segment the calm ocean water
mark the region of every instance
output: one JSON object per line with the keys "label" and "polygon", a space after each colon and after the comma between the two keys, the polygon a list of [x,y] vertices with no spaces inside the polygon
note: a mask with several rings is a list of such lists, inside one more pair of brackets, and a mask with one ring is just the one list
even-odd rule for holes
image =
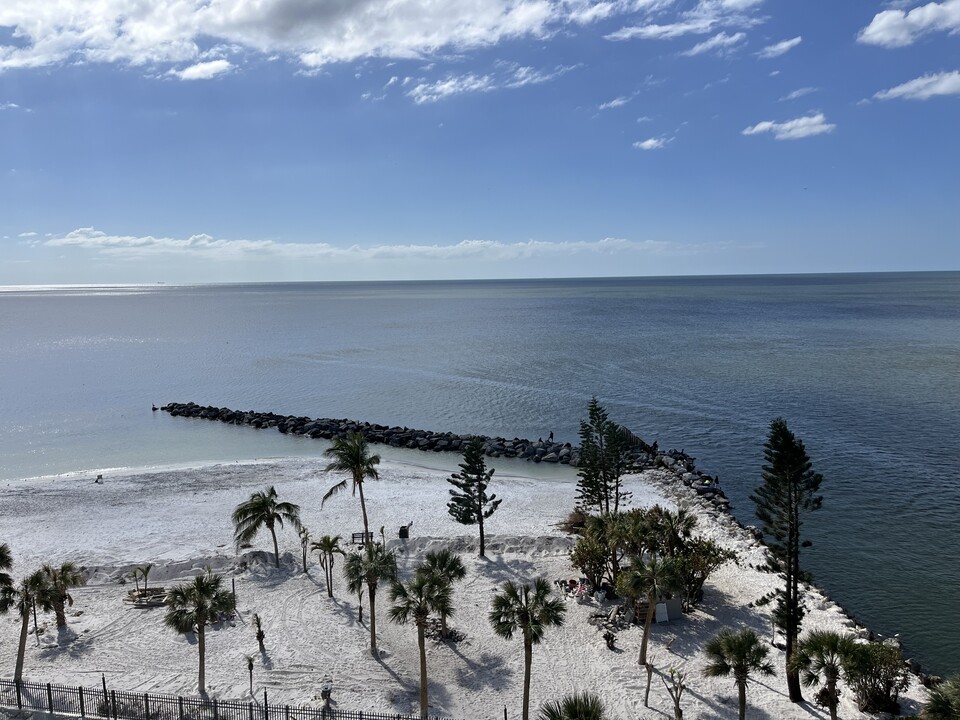
{"label": "calm ocean water", "polygon": [[700,278],[312,284],[10,290],[0,292],[0,480],[78,471],[320,453],[319,443],[269,432],[194,422],[150,412],[150,404],[178,401],[486,434],[576,440],[577,425],[595,394],[614,417],[650,441],[691,452],[705,471],[719,474],[741,521],[754,522],[748,495],[757,484],[768,423],[779,414],[805,442],[816,468],[825,475],[823,509],[808,520],[807,535],[815,541],[804,562],[833,597],[879,633],[901,633],[910,654],[940,673],[960,671],[960,566],[956,554],[960,530],[960,273]]}

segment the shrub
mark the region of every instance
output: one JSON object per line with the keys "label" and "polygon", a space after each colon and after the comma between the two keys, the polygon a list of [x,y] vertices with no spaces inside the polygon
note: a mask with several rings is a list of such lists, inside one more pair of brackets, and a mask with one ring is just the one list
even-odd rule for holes
{"label": "shrub", "polygon": [[858,644],[844,666],[846,683],[853,690],[860,711],[875,714],[885,712],[898,714],[899,710],[898,696],[900,692],[906,689],[909,684],[909,673],[899,646],[891,642]]}

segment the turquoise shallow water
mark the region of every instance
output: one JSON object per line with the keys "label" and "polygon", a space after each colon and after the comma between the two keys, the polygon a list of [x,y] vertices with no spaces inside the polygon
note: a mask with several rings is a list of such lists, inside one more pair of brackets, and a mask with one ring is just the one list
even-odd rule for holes
{"label": "turquoise shallow water", "polygon": [[0,480],[91,470],[320,453],[316,443],[269,432],[188,421],[149,411],[152,402],[187,401],[311,416],[344,417],[424,428],[536,438],[550,433],[575,442],[577,425],[592,394],[598,396],[613,416],[647,439],[691,452],[705,471],[719,474],[741,520],[753,522],[748,496],[757,483],[768,421],[781,414],[805,442],[817,469],[826,476],[824,508],[806,526],[814,544],[805,561],[831,595],[879,633],[901,632],[910,653],[939,672],[960,671],[960,622],[954,617],[960,570],[953,551],[960,534],[960,273],[422,283],[368,283],[57,289],[0,291]]}

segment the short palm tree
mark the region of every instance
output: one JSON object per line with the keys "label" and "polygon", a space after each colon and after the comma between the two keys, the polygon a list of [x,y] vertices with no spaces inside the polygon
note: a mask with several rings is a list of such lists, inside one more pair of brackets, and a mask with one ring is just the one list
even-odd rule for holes
{"label": "short palm tree", "polygon": [[960,675],[954,675],[938,685],[930,689],[928,701],[923,707],[920,717],[924,720],[957,720],[960,716]]}
{"label": "short palm tree", "polygon": [[825,686],[816,696],[817,703],[828,708],[832,720],[837,720],[837,709],[839,702],[839,693],[836,685],[844,665],[854,652],[855,642],[850,636],[831,631],[813,630],[800,640],[791,662],[792,666],[801,673],[801,680],[806,687],[818,685],[822,677]]}
{"label": "short palm tree", "polygon": [[675,561],[669,558],[661,558],[651,555],[647,560],[636,559],[629,573],[622,574],[619,590],[628,597],[633,598],[647,597],[647,608],[638,663],[643,666],[647,666],[647,650],[651,627],[655,614],[656,603],[662,594],[676,588],[680,584]]}
{"label": "short palm tree", "polygon": [[334,557],[336,554],[345,555],[345,551],[340,547],[341,537],[340,535],[333,536],[325,535],[318,541],[312,543],[311,549],[319,554],[319,562],[325,573],[325,579],[328,593],[328,597],[333,598],[333,579]]}
{"label": "short palm tree", "polygon": [[13,586],[13,580],[8,571],[13,567],[12,553],[7,543],[0,543],[0,592],[4,588]]}
{"label": "short palm tree", "polygon": [[302,565],[304,574],[308,572],[307,565],[307,557],[311,542],[311,536],[309,530],[302,525],[299,532],[302,554]]}
{"label": "short palm tree", "polygon": [[611,720],[603,700],[595,693],[587,691],[574,693],[563,697],[559,700],[548,701],[541,705],[538,715],[538,720]]}
{"label": "short palm tree", "polygon": [[[365,478],[378,479],[379,477],[376,467],[380,462],[380,455],[369,455],[367,440],[361,432],[354,432],[335,439],[332,446],[325,451],[324,455],[333,459],[325,468],[326,472],[336,471],[350,473],[352,480],[352,492],[355,496],[359,491],[365,538],[369,538],[369,526],[363,486]],[[344,479],[329,489],[321,501],[321,508],[330,497],[346,488],[348,480]]]}
{"label": "short palm tree", "polygon": [[349,592],[361,594],[363,586],[367,585],[370,611],[370,649],[373,656],[377,658],[375,601],[378,584],[381,580],[395,580],[397,573],[397,560],[393,551],[387,551],[382,543],[367,543],[360,552],[348,556],[345,562],[344,575],[347,581]]}
{"label": "short palm tree", "polygon": [[[423,562],[416,570],[417,575],[423,575],[439,587],[446,588],[452,591],[453,584],[463,579],[467,573],[460,556],[445,548],[438,551],[428,552]],[[440,604],[434,609],[439,613],[441,624],[441,637],[448,637],[447,618],[455,612],[452,603],[452,592],[447,592],[446,597],[446,602]]]}
{"label": "short palm tree", "polygon": [[73,599],[69,591],[74,588],[86,585],[86,578],[83,572],[73,562],[65,562],[58,568],[45,564],[41,569],[47,579],[43,586],[41,604],[52,608],[56,619],[56,624],[59,630],[66,628],[67,622],[65,614],[65,606],[73,606]]}
{"label": "short palm tree", "polygon": [[738,689],[739,705],[739,720],[744,720],[746,705],[746,687],[751,673],[774,675],[773,665],[767,660],[769,650],[752,630],[746,628],[736,633],[729,629],[725,629],[709,640],[705,647],[708,663],[704,671],[708,677],[721,677],[733,674]]}
{"label": "short palm tree", "polygon": [[396,581],[391,584],[390,598],[393,603],[388,614],[391,620],[399,624],[406,624],[411,621],[416,624],[420,664],[420,717],[426,720],[428,713],[428,694],[425,637],[426,626],[430,613],[442,607],[449,606],[451,589],[449,585],[439,584],[427,575],[419,573],[407,584]]}
{"label": "short palm tree", "polygon": [[522,720],[529,720],[529,695],[533,645],[538,644],[543,637],[547,628],[553,626],[563,626],[566,608],[562,600],[551,597],[551,585],[544,577],[537,577],[532,586],[528,584],[518,585],[511,581],[505,582],[502,592],[494,597],[492,609],[488,617],[495,633],[509,641],[517,631],[522,633],[524,650],[524,674],[522,708]]}
{"label": "short palm tree", "polygon": [[35,612],[38,592],[44,581],[43,571],[37,571],[31,575],[22,579],[19,585],[11,583],[0,586],[0,614],[6,614],[12,610],[16,610],[21,619],[21,626],[14,677],[14,682],[20,682],[22,676],[29,625],[30,612]]}
{"label": "short palm tree", "polygon": [[167,598],[168,609],[163,621],[167,626],[180,633],[197,632],[199,659],[198,688],[201,694],[205,693],[205,629],[208,624],[216,621],[221,615],[234,610],[234,595],[223,587],[223,576],[215,573],[208,569],[205,573],[195,577],[193,581],[174,586],[169,592]]}
{"label": "short palm tree", "polygon": [[278,524],[281,528],[286,520],[292,527],[299,531],[301,527],[299,506],[288,502],[278,502],[275,487],[271,485],[266,492],[260,491],[253,493],[249,499],[235,508],[232,517],[235,528],[235,543],[238,550],[242,546],[251,542],[264,526],[270,531],[274,546],[276,567],[280,567],[278,542],[275,529]]}

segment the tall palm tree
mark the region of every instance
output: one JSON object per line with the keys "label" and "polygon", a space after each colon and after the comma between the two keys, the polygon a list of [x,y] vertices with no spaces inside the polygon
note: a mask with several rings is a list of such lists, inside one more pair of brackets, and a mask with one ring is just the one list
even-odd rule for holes
{"label": "tall palm tree", "polygon": [[708,677],[721,677],[733,674],[738,689],[739,703],[739,720],[744,720],[746,705],[746,687],[751,673],[774,675],[773,665],[767,660],[769,649],[758,637],[755,632],[749,629],[744,629],[736,633],[729,629],[724,629],[716,636],[710,639],[704,648],[709,662],[704,671]]}
{"label": "tall palm tree", "polygon": [[447,618],[455,612],[452,603],[452,588],[453,584],[463,579],[467,573],[460,556],[445,548],[440,550],[427,553],[423,563],[417,568],[416,573],[425,576],[432,582],[440,587],[450,590],[446,595],[446,601],[437,605],[435,609],[439,613],[441,624],[441,637],[448,637]]}
{"label": "tall palm tree", "polygon": [[582,693],[577,692],[563,697],[559,700],[549,701],[541,704],[537,720],[612,720],[601,697],[595,693],[587,691]]}
{"label": "tall palm tree", "polygon": [[44,579],[42,571],[37,571],[22,580],[18,586],[12,583],[0,586],[0,615],[15,609],[21,618],[21,626],[14,677],[14,682],[19,682],[22,678],[23,669],[30,614],[36,609],[38,591],[42,586]]}
{"label": "tall palm tree", "polygon": [[806,687],[818,685],[822,677],[825,687],[815,696],[818,703],[828,708],[832,720],[837,720],[837,709],[839,702],[839,693],[837,689],[837,682],[840,677],[844,664],[854,651],[855,643],[850,636],[831,631],[813,630],[798,642],[797,649],[791,661],[793,667],[801,673],[801,680]]}
{"label": "tall palm tree", "polygon": [[223,576],[208,569],[205,573],[195,577],[193,581],[174,586],[169,592],[167,598],[168,608],[163,622],[177,632],[184,633],[195,631],[198,639],[199,663],[198,686],[200,694],[205,694],[205,629],[208,624],[216,621],[219,616],[234,609],[234,597],[232,592],[223,588]]}
{"label": "tall palm tree", "polygon": [[[380,455],[369,455],[367,439],[358,431],[335,439],[332,446],[325,451],[324,455],[333,459],[325,468],[326,472],[334,471],[350,473],[352,480],[352,492],[354,496],[359,491],[365,537],[369,538],[369,525],[365,502],[363,483],[366,478],[379,479],[376,467],[380,462]],[[346,488],[348,480],[344,480],[331,487],[321,500],[321,508],[330,497]]]}
{"label": "tall palm tree", "polygon": [[41,604],[49,606],[55,614],[57,628],[61,630],[65,629],[67,624],[64,607],[73,605],[73,599],[69,591],[74,588],[86,585],[86,578],[82,570],[71,562],[65,562],[58,569],[47,564],[42,566],[42,571],[46,577],[46,582],[43,587]]}
{"label": "tall palm tree", "polygon": [[522,706],[522,720],[529,720],[529,695],[533,645],[538,644],[543,637],[547,628],[551,626],[563,626],[566,608],[562,600],[551,597],[551,585],[544,577],[537,577],[532,586],[528,584],[518,585],[509,580],[504,584],[502,593],[495,595],[488,618],[496,634],[508,640],[518,631],[522,633],[524,650],[524,676]]}
{"label": "tall palm tree", "polygon": [[345,562],[344,573],[350,592],[360,594],[365,583],[368,590],[370,613],[370,649],[373,656],[377,658],[375,601],[378,584],[381,580],[395,580],[397,573],[397,556],[391,551],[387,551],[382,543],[367,543],[360,552],[348,556]]}
{"label": "tall palm tree", "polygon": [[648,604],[638,661],[640,665],[647,666],[647,650],[650,632],[658,598],[663,594],[675,588],[680,584],[675,561],[669,558],[659,558],[654,555],[645,560],[635,559],[630,572],[621,576],[620,591],[628,597],[635,599],[645,596]]}
{"label": "tall palm tree", "polygon": [[938,685],[930,689],[928,701],[923,707],[920,717],[924,720],[955,720],[960,717],[960,675],[954,675]]}
{"label": "tall palm tree", "polygon": [[345,551],[340,547],[341,535],[332,536],[326,535],[318,541],[312,543],[311,549],[319,553],[319,562],[325,573],[325,579],[328,593],[328,597],[333,598],[333,579],[334,557],[336,554],[345,555]]}
{"label": "tall palm tree", "polygon": [[274,544],[276,568],[280,567],[278,544],[275,529],[278,524],[282,528],[285,520],[295,529],[299,531],[301,527],[299,506],[288,502],[278,502],[275,487],[271,485],[266,492],[260,491],[253,493],[249,499],[236,507],[232,515],[232,519],[235,527],[235,543],[238,550],[243,545],[250,543],[264,526],[270,531]]}
{"label": "tall palm tree", "polygon": [[388,613],[391,620],[399,624],[406,624],[412,620],[416,626],[420,661],[420,717],[426,720],[428,713],[428,693],[425,639],[426,624],[431,612],[450,604],[451,586],[436,583],[427,574],[417,573],[413,579],[407,584],[395,581],[391,585],[390,598],[393,603]]}

